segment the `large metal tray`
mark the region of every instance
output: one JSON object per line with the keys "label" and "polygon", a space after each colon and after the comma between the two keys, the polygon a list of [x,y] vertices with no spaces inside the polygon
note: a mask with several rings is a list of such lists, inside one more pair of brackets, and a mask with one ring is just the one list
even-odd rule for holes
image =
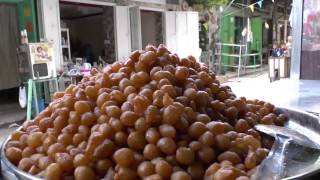
{"label": "large metal tray", "polygon": [[[320,173],[320,150],[315,150],[296,148],[293,145],[291,150],[294,151],[295,158],[287,164],[286,171],[286,179],[290,179],[305,178],[315,174]],[[289,117],[289,121],[285,124],[288,128],[292,128],[306,135],[311,138],[316,142],[320,144],[320,125],[318,117],[312,114],[308,113],[298,110],[288,108],[284,108],[278,107],[275,111],[276,115],[282,113]],[[41,179],[20,170],[16,167],[10,162],[9,162],[4,153],[4,149],[11,136],[9,136],[3,144],[1,148],[1,171],[4,179],[7,180],[41,180]]]}

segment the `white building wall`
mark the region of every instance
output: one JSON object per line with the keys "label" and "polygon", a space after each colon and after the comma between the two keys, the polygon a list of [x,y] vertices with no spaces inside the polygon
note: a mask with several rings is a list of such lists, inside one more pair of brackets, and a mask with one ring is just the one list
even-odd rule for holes
{"label": "white building wall", "polygon": [[170,12],[165,12],[165,43],[170,50],[178,54],[180,58],[186,57],[189,55],[193,55],[198,61],[201,54],[201,50],[199,47],[199,36],[198,17],[198,13],[196,12],[168,11]]}
{"label": "white building wall", "polygon": [[42,13],[40,17],[42,21],[43,27],[42,26],[43,32],[44,40],[53,43],[53,47],[55,63],[56,68],[58,69],[63,66],[62,65],[62,60],[61,39],[60,21],[59,6],[59,0],[41,0],[41,9],[42,9],[41,13]]}

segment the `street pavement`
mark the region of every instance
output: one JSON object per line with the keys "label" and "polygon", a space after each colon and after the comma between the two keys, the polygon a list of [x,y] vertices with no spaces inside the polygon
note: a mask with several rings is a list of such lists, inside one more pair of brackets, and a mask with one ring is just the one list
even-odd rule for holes
{"label": "street pavement", "polygon": [[308,80],[295,80],[286,78],[278,80],[279,81],[270,82],[267,72],[262,73],[262,74],[230,79],[224,85],[229,85],[238,98],[242,96],[248,99],[257,99],[266,101],[272,103],[277,106],[293,108],[311,112],[320,113],[320,81]]}

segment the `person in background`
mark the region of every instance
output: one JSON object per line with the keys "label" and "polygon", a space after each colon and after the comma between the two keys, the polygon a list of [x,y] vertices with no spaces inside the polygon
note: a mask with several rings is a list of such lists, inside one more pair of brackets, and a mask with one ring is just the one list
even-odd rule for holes
{"label": "person in background", "polygon": [[287,47],[285,43],[282,43],[280,49],[280,57],[284,56],[287,51]]}
{"label": "person in background", "polygon": [[288,42],[286,44],[287,49],[286,54],[287,57],[290,57],[291,56],[292,46],[292,36],[288,36]]}
{"label": "person in background", "polygon": [[281,52],[281,48],[280,48],[278,43],[274,43],[273,46],[271,53],[271,56],[274,57],[279,57],[284,53]]}

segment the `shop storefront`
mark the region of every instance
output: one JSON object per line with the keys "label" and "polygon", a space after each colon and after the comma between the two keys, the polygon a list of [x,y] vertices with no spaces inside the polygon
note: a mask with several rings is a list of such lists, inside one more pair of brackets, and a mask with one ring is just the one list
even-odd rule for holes
{"label": "shop storefront", "polygon": [[125,60],[131,51],[140,49],[150,43],[157,46],[162,43],[166,44],[169,48],[174,49],[180,56],[186,56],[188,51],[193,50],[196,57],[200,56],[199,47],[198,22],[198,14],[194,12],[189,12],[167,11],[166,1],[162,0],[146,1],[141,0],[131,1],[124,1],[120,3],[116,3],[107,0],[103,1],[89,0],[49,0],[51,1],[41,0],[38,7],[41,15],[40,19],[41,29],[40,37],[49,42],[53,43],[55,52],[56,62],[55,64],[58,70],[63,67],[69,62],[81,58],[83,62],[89,62],[93,65],[99,65],[99,62],[111,63],[116,60]]}
{"label": "shop storefront", "polygon": [[319,22],[320,12],[320,5],[319,1],[315,0],[307,0],[303,1],[297,0],[293,0],[293,11],[292,15],[293,31],[293,58],[292,69],[291,73],[295,76],[292,77],[297,79],[316,80],[320,80],[320,62],[318,57],[320,56],[320,26]]}

